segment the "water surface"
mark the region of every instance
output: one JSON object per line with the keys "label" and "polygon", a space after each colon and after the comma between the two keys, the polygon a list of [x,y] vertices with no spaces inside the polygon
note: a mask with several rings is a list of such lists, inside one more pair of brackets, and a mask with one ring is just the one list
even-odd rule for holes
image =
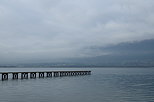
{"label": "water surface", "polygon": [[57,68],[59,69],[53,68],[0,68],[0,72],[15,71],[43,71],[64,70],[90,70],[92,71],[92,75],[80,76],[61,77],[45,78],[41,79],[37,78],[36,79],[12,80],[11,78],[7,81],[1,81],[0,79],[0,102],[154,102],[154,68]]}

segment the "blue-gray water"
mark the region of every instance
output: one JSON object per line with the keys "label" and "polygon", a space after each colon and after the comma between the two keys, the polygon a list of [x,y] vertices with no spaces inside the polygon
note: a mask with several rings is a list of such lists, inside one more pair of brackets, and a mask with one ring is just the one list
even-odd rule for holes
{"label": "blue-gray water", "polygon": [[51,70],[90,70],[92,71],[92,75],[80,76],[60,77],[39,79],[40,78],[35,79],[13,80],[9,79],[8,81],[1,81],[0,79],[0,102],[154,102],[154,68],[84,68],[86,69],[80,68],[66,68],[62,69],[41,68],[38,69],[34,68],[0,68],[0,72],[11,71],[35,71],[46,70],[44,71]]}

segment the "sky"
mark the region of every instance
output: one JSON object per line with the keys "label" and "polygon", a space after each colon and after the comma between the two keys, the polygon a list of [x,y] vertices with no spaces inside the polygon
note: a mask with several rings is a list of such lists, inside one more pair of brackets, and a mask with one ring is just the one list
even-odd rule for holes
{"label": "sky", "polygon": [[114,51],[109,51],[104,49],[112,46],[116,46],[122,43],[130,43],[139,42],[150,39],[154,39],[154,0],[0,0],[0,63],[28,62],[54,61],[58,61],[67,59],[72,58],[86,58],[99,56],[114,55]]}

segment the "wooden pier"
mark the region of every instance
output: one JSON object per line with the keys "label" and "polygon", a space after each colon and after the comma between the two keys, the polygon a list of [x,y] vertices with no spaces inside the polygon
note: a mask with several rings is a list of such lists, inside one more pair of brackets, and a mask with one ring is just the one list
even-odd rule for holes
{"label": "wooden pier", "polygon": [[34,78],[32,79],[39,77],[40,78],[51,77],[55,77],[70,76],[85,75],[90,75],[91,73],[91,71],[39,71],[37,72],[0,72],[2,81],[4,80],[8,80],[9,79],[9,75],[12,75],[12,79],[19,79],[19,78],[23,79]]}

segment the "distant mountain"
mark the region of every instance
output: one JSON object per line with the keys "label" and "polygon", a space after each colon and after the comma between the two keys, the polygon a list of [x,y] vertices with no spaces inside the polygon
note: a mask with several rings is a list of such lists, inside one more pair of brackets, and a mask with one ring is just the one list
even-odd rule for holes
{"label": "distant mountain", "polygon": [[110,54],[109,55],[105,55],[99,56],[80,59],[72,59],[71,62],[75,63],[77,62],[81,64],[83,64],[82,63],[86,65],[87,64],[99,66],[154,66],[154,39],[150,39],[152,40],[146,40],[138,42],[125,43],[117,44],[119,45],[114,45],[106,47],[100,47],[99,49],[106,52],[110,52]]}

